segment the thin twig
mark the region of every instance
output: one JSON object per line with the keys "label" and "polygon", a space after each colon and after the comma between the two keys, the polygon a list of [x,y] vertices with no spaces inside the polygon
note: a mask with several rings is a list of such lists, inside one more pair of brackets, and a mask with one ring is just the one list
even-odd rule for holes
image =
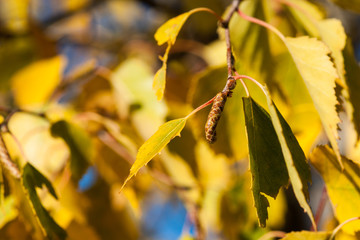
{"label": "thin twig", "polygon": [[234,0],[232,3],[231,9],[229,11],[227,15],[223,21],[221,23],[220,21],[221,27],[225,29],[225,38],[227,50],[227,60],[228,80],[224,89],[229,89],[229,86],[227,85],[230,85],[229,80],[231,79],[233,71],[235,70],[233,63],[233,59],[231,43],[230,37],[229,24],[230,21],[233,15],[238,9],[239,3],[240,5],[240,0]]}
{"label": "thin twig", "polygon": [[338,225],[333,231],[329,239],[329,240],[333,240],[338,231],[340,231],[341,228],[345,225],[353,221],[360,220],[360,217],[353,217],[355,218],[351,218]]}

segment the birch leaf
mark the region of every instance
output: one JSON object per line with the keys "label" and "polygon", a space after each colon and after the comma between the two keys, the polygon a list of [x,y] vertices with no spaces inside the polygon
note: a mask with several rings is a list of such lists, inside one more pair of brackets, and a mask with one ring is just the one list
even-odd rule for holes
{"label": "birch leaf", "polygon": [[192,10],[187,12],[170,19],[158,28],[154,36],[159,46],[167,42],[170,44],[168,45],[174,45],[177,37],[182,27],[190,15],[196,12],[201,11],[201,9],[194,9]]}
{"label": "birch leaf", "polygon": [[150,137],[140,148],[137,155],[136,159],[130,170],[130,172],[122,187],[124,187],[127,182],[139,171],[139,169],[145,165],[157,154],[175,137],[180,135],[180,133],[184,127],[186,122],[186,118],[179,118],[181,119],[176,119],[168,122],[164,124],[159,128],[155,134]]}
{"label": "birch leaf", "polygon": [[152,86],[154,91],[155,91],[157,98],[158,102],[159,101],[163,98],[166,82],[166,78],[167,62],[168,56],[171,46],[170,44],[169,44],[163,57],[162,58],[163,64],[161,68],[157,71],[154,77],[153,84]]}
{"label": "birch leaf", "polygon": [[322,41],[328,46],[331,51],[331,55],[334,60],[335,64],[338,74],[344,85],[345,85],[345,81],[344,76],[345,72],[344,65],[344,58],[342,54],[342,50],[343,50],[346,44],[346,34],[344,29],[339,19],[327,19],[319,21],[318,26],[319,31]]}
{"label": "birch leaf", "polygon": [[250,164],[250,167],[252,175],[252,190],[256,209],[260,225],[265,228],[268,215],[267,208],[269,207],[269,203],[264,194],[276,198],[280,188],[288,183],[288,178],[289,180],[284,158],[282,154],[280,144],[268,113],[250,97],[248,98],[243,98],[243,104],[245,116],[245,121],[248,140]]}
{"label": "birch leaf", "polygon": [[181,29],[185,22],[191,14],[197,12],[205,10],[202,8],[196,8],[192,10],[182,14],[169,20],[159,27],[156,32],[154,36],[156,40],[158,45],[162,45],[167,42],[168,44],[165,54],[162,58],[163,64],[161,68],[157,71],[154,77],[153,88],[156,93],[157,99],[160,100],[163,98],[166,82],[166,76],[167,62],[168,56],[171,46],[175,44],[176,39]]}
{"label": "birch leaf", "polygon": [[[315,168],[319,171],[325,182],[326,188],[334,210],[335,215],[339,222],[343,222],[351,218],[360,216],[360,169],[359,165],[347,159],[343,158],[344,168],[343,170],[338,166],[334,152],[328,146],[322,146],[315,149],[310,155],[310,159]],[[358,221],[354,221],[346,224],[341,229],[350,234],[360,231],[360,225]]]}
{"label": "birch leaf", "polygon": [[285,43],[296,65],[299,72],[303,79],[319,115],[325,131],[336,154],[340,165],[342,165],[341,158],[337,141],[338,137],[337,126],[340,120],[336,111],[336,106],[338,102],[335,95],[335,82],[338,77],[336,70],[333,65],[328,56],[330,52],[328,47],[320,41],[314,38],[310,38],[306,36],[293,38],[288,37],[285,39]]}
{"label": "birch leaf", "polygon": [[307,202],[309,196],[307,183],[311,181],[311,174],[309,166],[307,163],[305,155],[300,146],[298,142],[293,134],[291,129],[274,104],[270,97],[269,93],[266,94],[268,106],[270,111],[270,116],[280,143],[282,152],[285,160],[286,166],[293,189],[295,195],[300,205],[307,213],[314,227],[315,223],[311,209]]}
{"label": "birch leaf", "polygon": [[49,191],[49,192],[53,197],[57,199],[57,196],[53,187],[49,180],[43,175],[35,168],[31,164],[27,163],[23,169],[23,184],[24,188],[28,191],[28,195],[33,207],[40,222],[46,232],[48,237],[52,239],[56,237],[60,239],[66,239],[66,234],[65,230],[60,227],[54,220],[47,211],[42,204],[38,195],[35,188],[41,188],[44,184]]}
{"label": "birch leaf", "polygon": [[62,72],[65,66],[66,61],[64,57],[60,56],[57,56],[50,59],[42,60],[35,62],[24,68],[15,74],[11,80],[12,84],[12,89],[14,93],[15,100],[20,107],[24,108],[36,108],[42,105],[48,101],[51,95],[60,82],[62,77]]}
{"label": "birch leaf", "polygon": [[281,240],[328,240],[331,234],[330,232],[316,232],[302,231],[300,232],[291,232],[286,234],[286,236]]}

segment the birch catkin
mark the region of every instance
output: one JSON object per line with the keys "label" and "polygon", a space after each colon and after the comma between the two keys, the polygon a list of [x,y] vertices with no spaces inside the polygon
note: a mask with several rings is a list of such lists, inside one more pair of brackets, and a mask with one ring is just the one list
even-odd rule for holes
{"label": "birch catkin", "polygon": [[206,140],[210,143],[214,143],[216,140],[216,127],[220,118],[226,102],[228,94],[223,92],[219,92],[215,97],[212,107],[209,113],[207,121],[205,126],[205,130]]}

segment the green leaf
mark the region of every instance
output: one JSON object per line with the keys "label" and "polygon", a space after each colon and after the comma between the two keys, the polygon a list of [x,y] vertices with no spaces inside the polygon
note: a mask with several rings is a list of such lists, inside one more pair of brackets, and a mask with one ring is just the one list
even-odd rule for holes
{"label": "green leaf", "polygon": [[180,133],[184,127],[186,122],[186,118],[179,118],[181,119],[176,119],[168,122],[164,124],[141,146],[139,150],[135,161],[130,170],[130,172],[122,187],[124,187],[127,182],[139,171],[139,169],[145,165],[157,154],[175,137],[180,135]]}
{"label": "green leaf", "polygon": [[93,149],[92,142],[90,138],[86,132],[81,128],[69,122],[62,120],[54,123],[51,127],[51,134],[55,137],[59,137],[63,139],[69,147],[71,155],[71,159],[70,166],[72,173],[75,178],[80,178],[85,171],[88,165],[91,161],[93,156]]}
{"label": "green leaf", "polygon": [[194,9],[192,10],[175,17],[170,19],[157,29],[157,30],[154,36],[159,46],[167,42],[170,44],[168,45],[174,45],[177,37],[183,25],[190,15],[196,12],[201,11],[201,9]]}
{"label": "green leaf", "polygon": [[335,95],[335,82],[338,77],[337,72],[328,56],[330,52],[328,47],[320,41],[314,38],[310,38],[306,36],[293,38],[288,37],[285,39],[285,43],[296,65],[299,72],[303,79],[319,115],[325,131],[341,165],[341,158],[337,142],[338,136],[337,127],[340,120],[336,111],[336,106],[338,102]]}
{"label": "green leaf", "polygon": [[269,207],[269,203],[264,194],[275,198],[277,195],[281,186],[287,185],[289,177],[287,171],[284,158],[281,151],[281,146],[270,118],[269,114],[250,97],[248,98],[243,98],[243,104],[245,116],[245,121],[248,139],[250,162],[250,167],[252,174],[252,189],[260,225],[265,228],[266,224],[266,219],[268,218],[267,207]]}
{"label": "green leaf", "polygon": [[47,178],[43,175],[35,168],[31,164],[27,163],[23,169],[23,184],[24,188],[28,191],[29,197],[30,200],[38,218],[41,224],[44,228],[46,232],[48,237],[51,239],[57,236],[58,238],[62,239],[66,239],[66,234],[65,230],[60,227],[49,214],[45,208],[44,208],[36,191],[36,187],[41,188],[43,183],[49,191],[52,196],[57,199],[55,191],[52,185]]}
{"label": "green leaf", "polygon": [[[290,127],[282,116],[273,102],[270,98],[268,91],[266,95],[268,105],[270,112],[271,121],[274,126],[278,139],[280,143],[283,156],[285,160],[286,166],[293,189],[295,195],[300,205],[307,213],[315,228],[315,223],[311,209],[307,202],[308,197],[309,199],[308,186],[308,182],[311,182],[311,174],[309,166],[307,163],[305,155],[293,133]],[[265,88],[266,92],[268,90]]]}
{"label": "green leaf", "polygon": [[331,234],[330,232],[316,232],[303,231],[299,232],[291,232],[286,234],[286,237],[282,238],[282,240],[328,240]]}
{"label": "green leaf", "polygon": [[[344,169],[341,169],[337,162],[336,156],[333,151],[333,150],[326,146],[322,146],[315,149],[310,155],[310,159],[314,167],[318,170],[326,184],[327,192],[331,201],[335,215],[339,222],[343,222],[351,218],[360,216],[360,166],[349,160],[343,157]],[[352,234],[357,231],[360,231],[360,227],[359,223],[355,221],[345,224],[342,229],[346,232]]]}

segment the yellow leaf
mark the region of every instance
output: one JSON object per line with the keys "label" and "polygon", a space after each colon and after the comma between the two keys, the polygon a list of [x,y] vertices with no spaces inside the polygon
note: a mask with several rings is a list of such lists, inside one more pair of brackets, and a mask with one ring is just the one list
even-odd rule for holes
{"label": "yellow leaf", "polygon": [[154,77],[153,86],[153,88],[156,92],[157,100],[159,100],[159,101],[163,98],[166,82],[166,70],[167,64],[164,62],[162,67],[157,71]]}
{"label": "yellow leaf", "polygon": [[14,93],[15,100],[19,107],[24,108],[37,108],[42,106],[50,97],[53,92],[60,82],[62,77],[62,72],[65,65],[66,59],[62,56],[57,56],[52,58],[44,60],[41,60],[31,64],[18,72],[13,76],[11,80],[12,84],[12,89]]}
{"label": "yellow leaf", "polygon": [[344,29],[339,19],[327,19],[319,21],[318,26],[319,31],[322,41],[328,46],[331,51],[331,55],[334,60],[337,71],[339,76],[342,81],[343,85],[346,85],[344,77],[345,72],[344,67],[344,59],[342,54],[342,50],[343,50],[346,44],[346,34]]}
{"label": "yellow leaf", "polygon": [[[323,146],[315,149],[310,155],[310,159],[315,168],[319,171],[325,182],[328,194],[330,198],[334,211],[335,215],[339,222],[343,222],[351,218],[360,216],[360,188],[359,190],[360,182],[360,166],[345,158],[342,159],[344,166],[344,170],[341,170],[337,163],[336,157],[333,151],[327,146]],[[348,233],[353,235],[355,231],[360,231],[360,225],[358,221],[354,221],[346,224],[341,229]]]}
{"label": "yellow leaf", "polygon": [[333,65],[328,56],[330,52],[328,47],[320,41],[314,38],[310,38],[306,36],[293,38],[288,37],[285,39],[285,43],[294,61],[299,72],[303,79],[319,115],[325,131],[336,154],[340,165],[342,165],[341,158],[337,141],[338,138],[337,125],[340,121],[336,109],[338,102],[335,95],[335,82],[338,77],[336,70]]}
{"label": "yellow leaf", "polygon": [[29,8],[29,0],[14,0],[12,1],[0,1],[0,11],[1,21],[3,26],[1,26],[12,33],[21,34],[27,31],[28,30]]}
{"label": "yellow leaf", "polygon": [[300,232],[291,232],[286,234],[286,237],[282,238],[284,240],[328,240],[331,234],[332,233],[326,232],[314,232],[302,231]]}
{"label": "yellow leaf", "polygon": [[154,36],[159,46],[167,42],[170,44],[168,45],[174,45],[175,42],[178,34],[181,29],[183,25],[190,15],[196,12],[201,11],[201,9],[194,9],[190,11],[182,14],[176,17],[170,19],[157,29],[157,30]]}
{"label": "yellow leaf", "polygon": [[152,87],[155,92],[158,101],[159,101],[163,98],[166,82],[166,75],[167,63],[168,55],[170,48],[171,44],[170,46],[169,44],[164,55],[162,59],[163,60],[163,64],[161,68],[157,71],[154,77],[153,83]]}
{"label": "yellow leaf", "polygon": [[150,137],[140,148],[137,155],[136,159],[130,170],[130,173],[123,185],[123,188],[127,182],[139,171],[139,169],[145,165],[157,154],[175,137],[180,135],[180,133],[184,127],[186,122],[186,118],[179,118],[181,119],[176,119],[168,122],[164,124],[159,128],[155,134]]}

